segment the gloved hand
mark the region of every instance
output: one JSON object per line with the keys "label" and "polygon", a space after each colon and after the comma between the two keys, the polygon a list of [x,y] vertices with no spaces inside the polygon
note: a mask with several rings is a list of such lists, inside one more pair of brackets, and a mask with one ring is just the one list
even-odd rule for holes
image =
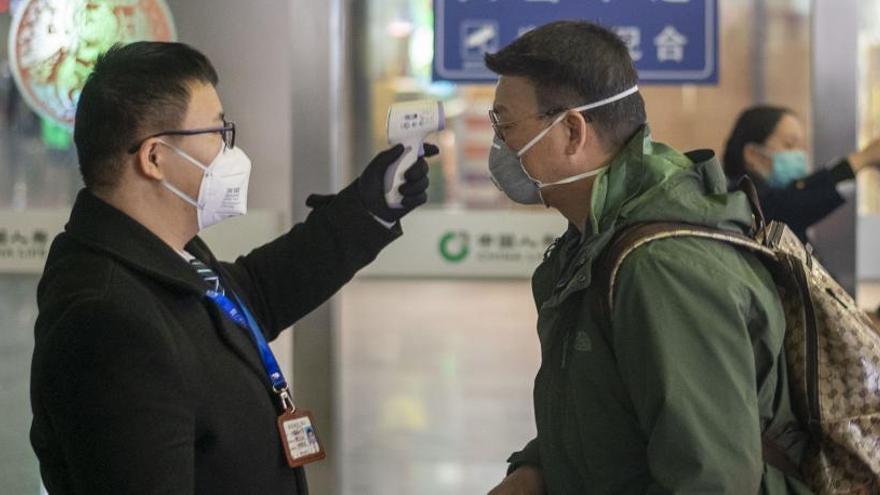
{"label": "gloved hand", "polygon": [[438,154],[439,150],[435,145],[424,143],[424,157],[420,158],[404,173],[406,182],[399,187],[399,191],[403,197],[401,203],[403,208],[390,208],[385,199],[384,181],[386,170],[404,154],[405,149],[403,145],[399,144],[378,154],[370,163],[358,179],[358,189],[363,202],[369,212],[384,221],[393,223],[427,201],[427,196],[426,192],[429,185],[427,158]]}

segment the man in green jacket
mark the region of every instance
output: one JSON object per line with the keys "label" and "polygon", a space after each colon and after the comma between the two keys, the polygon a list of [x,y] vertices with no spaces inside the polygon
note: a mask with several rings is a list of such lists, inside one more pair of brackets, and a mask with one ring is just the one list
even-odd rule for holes
{"label": "man in green jacket", "polygon": [[491,117],[497,135],[489,166],[496,183],[516,202],[547,204],[569,219],[570,228],[551,248],[533,278],[542,360],[533,391],[538,436],[510,457],[508,475],[490,494],[753,494],[810,493],[801,483],[764,462],[761,433],[766,432],[796,464],[803,450],[803,439],[789,404],[783,345],[784,314],[771,276],[757,257],[716,241],[692,238],[658,240],[635,251],[623,264],[617,278],[613,311],[604,318],[596,262],[615,233],[631,224],[652,221],[686,222],[745,234],[754,222],[745,194],[728,194],[724,172],[710,151],[683,154],[651,139],[636,73],[624,43],[610,31],[586,22],[559,22],[536,28],[485,61],[500,76]]}

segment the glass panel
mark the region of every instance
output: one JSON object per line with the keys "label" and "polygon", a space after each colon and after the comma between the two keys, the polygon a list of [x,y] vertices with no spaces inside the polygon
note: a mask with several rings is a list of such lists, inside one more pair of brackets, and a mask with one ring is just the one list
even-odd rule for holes
{"label": "glass panel", "polygon": [[492,86],[457,85],[431,82],[431,67],[433,55],[433,16],[431,0],[392,0],[385,2],[368,2],[362,20],[366,24],[358,27],[367,35],[368,45],[355,50],[363,59],[365,74],[354,74],[355,79],[367,83],[358,85],[359,97],[370,116],[365,127],[355,133],[366,132],[370,141],[361,143],[355,154],[366,159],[376,151],[387,147],[385,128],[386,109],[392,102],[423,98],[444,100],[447,120],[446,130],[431,138],[443,148],[439,165],[432,168],[432,189],[429,195],[430,201],[435,204],[481,208],[508,207],[502,195],[488,179],[485,169],[493,133],[486,116],[492,101]]}
{"label": "glass panel", "polygon": [[[880,259],[877,254],[880,243],[880,168],[861,172],[858,178],[858,260],[857,271],[859,278],[858,299],[861,306],[867,308],[880,308]],[[859,144],[863,146],[880,135],[880,0],[866,0],[861,3],[859,42]]]}
{"label": "glass panel", "polygon": [[763,102],[784,106],[793,109],[803,121],[805,129],[810,129],[811,111],[810,102],[811,88],[809,4],[798,0],[761,0],[754,2],[720,2],[721,34],[720,54],[721,70],[720,80],[718,86],[645,86],[642,92],[646,101],[649,121],[655,138],[682,150],[712,148],[721,157],[729,133],[738,114],[748,106]]}
{"label": "glass panel", "polygon": [[[859,121],[859,141],[861,146],[880,135],[880,1],[870,0],[862,3],[863,12],[860,17],[862,23],[859,35],[859,65],[860,74],[859,103],[860,110]],[[859,215],[880,215],[880,171],[876,169],[859,174]]]}
{"label": "glass panel", "polygon": [[[8,55],[8,42],[12,16],[10,11],[21,3],[0,0],[0,209],[66,208],[70,206],[81,183],[77,167],[76,155],[70,132],[40,117],[28,107],[14,83]],[[0,467],[0,493],[38,494],[40,490],[38,467],[28,439],[31,418],[29,392],[30,363],[33,346],[33,328],[37,311],[35,298],[38,276],[0,274],[0,381]]]}
{"label": "glass panel", "polygon": [[71,205],[76,192],[81,186],[77,165],[75,150],[70,132],[37,115],[24,101],[14,82],[8,54],[8,43],[11,20],[10,12],[0,13],[0,208],[12,208],[16,209],[65,207]]}

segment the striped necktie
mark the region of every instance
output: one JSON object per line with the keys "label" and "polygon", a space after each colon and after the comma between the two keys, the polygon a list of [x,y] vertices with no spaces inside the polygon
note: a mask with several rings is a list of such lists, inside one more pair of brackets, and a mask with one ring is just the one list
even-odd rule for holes
{"label": "striped necktie", "polygon": [[190,260],[190,264],[194,267],[199,276],[205,281],[212,290],[221,294],[225,293],[220,281],[218,274],[200,260],[194,258]]}

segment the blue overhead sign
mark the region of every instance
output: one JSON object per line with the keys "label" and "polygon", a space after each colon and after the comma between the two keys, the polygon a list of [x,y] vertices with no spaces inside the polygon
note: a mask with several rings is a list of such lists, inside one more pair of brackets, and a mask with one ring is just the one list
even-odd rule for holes
{"label": "blue overhead sign", "polygon": [[718,0],[434,0],[435,20],[435,57],[433,69],[435,79],[464,82],[494,81],[497,77],[485,68],[483,61],[484,54],[495,52],[526,32],[539,26],[556,20],[589,20],[613,29],[626,43],[640,75],[641,82],[714,84],[718,82]]}

